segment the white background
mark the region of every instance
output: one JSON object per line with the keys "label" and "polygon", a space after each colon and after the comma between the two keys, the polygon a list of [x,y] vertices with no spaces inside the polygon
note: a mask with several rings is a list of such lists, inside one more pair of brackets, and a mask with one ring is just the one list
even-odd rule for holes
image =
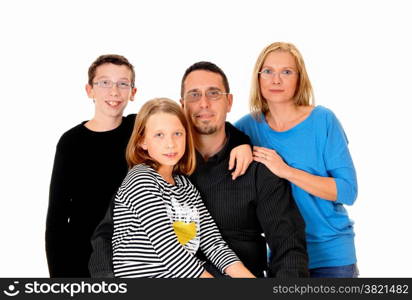
{"label": "white background", "polygon": [[136,113],[143,102],[154,97],[165,96],[178,101],[181,75],[188,66],[199,60],[210,60],[220,66],[228,75],[235,103],[228,120],[235,121],[248,112],[248,95],[252,68],[261,48],[274,41],[293,42],[303,54],[315,92],[316,103],[331,108],[342,122],[350,141],[350,149],[358,172],[359,194],[354,206],[349,208],[351,217],[355,222],[356,244],[361,277],[412,277],[412,265],[410,171],[412,167],[410,137],[412,48],[411,37],[412,20],[409,1],[260,1],[101,1],[2,1],[0,9],[0,81],[1,89],[0,132],[1,136],[0,175],[0,277],[48,277],[44,246],[44,236],[49,184],[56,142],[64,131],[93,116],[93,107],[84,90],[89,65],[99,54],[116,53],[124,55],[136,66],[138,92],[136,100],[128,106],[126,113]]}

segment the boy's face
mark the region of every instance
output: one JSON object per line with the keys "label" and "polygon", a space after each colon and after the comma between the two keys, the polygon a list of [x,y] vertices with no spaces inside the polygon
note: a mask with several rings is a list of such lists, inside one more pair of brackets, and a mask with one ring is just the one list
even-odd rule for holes
{"label": "boy's face", "polygon": [[95,102],[95,117],[100,118],[116,118],[121,117],[126,106],[129,100],[133,101],[137,89],[131,87],[131,71],[126,65],[118,65],[107,63],[97,67],[95,76],[93,80],[93,85],[86,84],[86,90],[89,98],[93,99]]}

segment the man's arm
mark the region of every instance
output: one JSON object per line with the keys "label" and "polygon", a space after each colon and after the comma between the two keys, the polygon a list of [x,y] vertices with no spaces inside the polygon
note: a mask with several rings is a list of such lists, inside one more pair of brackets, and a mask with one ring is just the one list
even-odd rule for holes
{"label": "man's arm", "polygon": [[113,231],[113,219],[114,195],[111,200],[110,204],[104,218],[103,219],[96,228],[91,238],[92,252],[89,261],[89,269],[91,277],[98,278],[114,278],[113,265],[112,239]]}
{"label": "man's arm", "polygon": [[245,276],[243,277],[253,276],[243,265],[232,268],[229,268],[230,265],[240,263],[240,261],[236,254],[228,246],[222,237],[217,226],[203,202],[198,191],[196,190],[197,197],[196,195],[197,206],[200,216],[200,226],[201,230],[200,235],[200,249],[207,259],[217,267],[222,274],[225,273],[231,276]]}
{"label": "man's arm", "polygon": [[281,179],[275,175],[262,164],[258,164],[256,171],[256,185],[258,198],[257,203],[257,215],[264,232],[267,243],[272,253],[269,262],[268,277],[286,278],[309,277],[308,266],[308,259],[306,249],[305,225],[303,220],[291,194],[290,185],[286,180]]}

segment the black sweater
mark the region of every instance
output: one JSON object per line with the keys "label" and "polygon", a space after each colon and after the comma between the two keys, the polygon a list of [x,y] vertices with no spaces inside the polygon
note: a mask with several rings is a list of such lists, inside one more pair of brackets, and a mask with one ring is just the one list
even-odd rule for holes
{"label": "black sweater", "polygon": [[[267,270],[270,277],[308,277],[304,222],[292,198],[289,184],[272,173],[262,164],[253,162],[245,174],[233,181],[227,168],[230,152],[233,148],[245,142],[241,132],[227,122],[226,129],[228,141],[222,150],[205,162],[198,152],[197,159],[197,167],[190,179],[198,189],[207,208],[214,219],[224,239],[250,271],[258,277],[263,277],[263,271]],[[93,277],[99,277],[112,276],[111,240],[113,225],[111,208],[109,209],[104,220],[100,223],[92,239],[93,251],[90,262],[90,269]],[[269,246],[273,254],[268,265],[266,261],[266,242]],[[203,258],[200,252],[199,257]]]}
{"label": "black sweater", "polygon": [[125,150],[133,128],[135,115],[131,115],[123,118],[121,125],[114,130],[103,132],[95,132],[86,128],[83,122],[63,134],[57,145],[50,187],[49,203],[46,226],[46,251],[50,275],[52,277],[89,277],[88,262],[92,249],[90,239],[95,228],[106,212],[111,198],[127,173],[127,165],[125,157]]}

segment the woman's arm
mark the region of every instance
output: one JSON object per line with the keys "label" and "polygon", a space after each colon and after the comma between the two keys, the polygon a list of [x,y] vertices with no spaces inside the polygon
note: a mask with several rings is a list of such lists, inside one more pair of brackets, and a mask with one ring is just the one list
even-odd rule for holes
{"label": "woman's arm", "polygon": [[313,175],[307,172],[291,167],[285,163],[275,150],[255,146],[253,154],[254,156],[254,160],[263,164],[276,175],[289,181],[309,193],[315,196],[326,200],[335,201],[337,200],[337,189],[335,179],[331,177],[324,177]]}
{"label": "woman's arm", "polygon": [[336,202],[342,204],[352,205],[356,199],[357,195],[357,184],[356,173],[348,147],[348,141],[345,133],[339,121],[333,113],[331,111],[326,115],[325,124],[324,147],[320,149],[328,176],[322,177],[288,166],[276,152],[276,151],[260,147],[254,147],[254,159],[266,165],[272,172],[280,177],[288,180],[309,193],[320,198]]}

